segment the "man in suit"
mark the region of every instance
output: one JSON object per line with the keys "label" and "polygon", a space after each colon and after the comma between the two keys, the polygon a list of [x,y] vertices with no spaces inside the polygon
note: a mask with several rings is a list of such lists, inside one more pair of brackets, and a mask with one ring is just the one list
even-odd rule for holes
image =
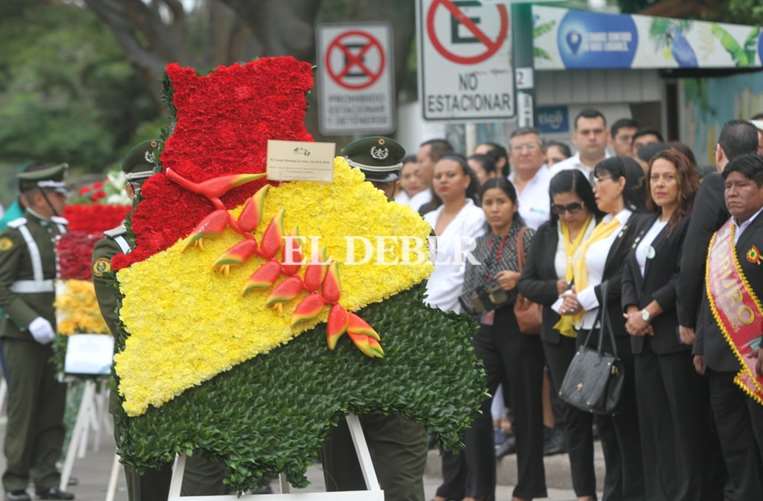
{"label": "man in suit", "polygon": [[698,344],[703,347],[704,369],[709,385],[710,401],[721,443],[721,448],[730,480],[730,497],[735,500],[763,499],[763,403],[760,399],[761,390],[757,392],[757,400],[744,392],[735,384],[735,377],[741,369],[757,381],[758,390],[762,386],[763,376],[740,366],[739,360],[745,344],[750,344],[755,355],[760,356],[763,325],[763,316],[757,296],[763,288],[763,257],[760,250],[763,246],[763,164],[763,159],[754,153],[737,157],[723,171],[725,204],[731,216],[714,235],[708,252],[707,297],[712,316],[705,310],[707,327],[698,331]]}
{"label": "man in suit", "polygon": [[[741,120],[732,120],[723,125],[715,152],[716,173],[708,174],[703,180],[695,199],[692,214],[687,232],[681,264],[681,271],[678,283],[678,307],[679,331],[682,342],[690,345],[694,343],[697,331],[706,326],[703,320],[705,315],[700,315],[703,296],[706,257],[708,244],[712,235],[729,217],[723,198],[723,181],[721,173],[729,162],[740,155],[756,152],[758,144],[757,129],[749,122]],[[701,347],[695,347],[695,364],[702,368]]]}

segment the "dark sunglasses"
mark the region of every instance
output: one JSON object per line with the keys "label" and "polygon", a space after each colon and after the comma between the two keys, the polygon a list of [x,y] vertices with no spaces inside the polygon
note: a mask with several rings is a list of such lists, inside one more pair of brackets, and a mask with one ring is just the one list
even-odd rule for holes
{"label": "dark sunglasses", "polygon": [[560,205],[554,204],[551,208],[552,212],[556,215],[560,215],[566,212],[573,214],[583,209],[583,205],[579,202],[575,202],[565,205]]}

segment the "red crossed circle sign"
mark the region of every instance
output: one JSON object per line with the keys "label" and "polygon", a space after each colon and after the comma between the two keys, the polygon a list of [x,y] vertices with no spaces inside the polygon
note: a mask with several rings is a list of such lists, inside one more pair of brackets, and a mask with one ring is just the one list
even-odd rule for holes
{"label": "red crossed circle sign", "polygon": [[[500,29],[497,37],[494,41],[486,34],[458,7],[450,0],[434,0],[427,13],[427,34],[432,44],[441,55],[450,61],[461,64],[467,65],[480,63],[494,55],[502,46],[507,36],[509,28],[509,21],[506,6],[502,4],[496,6],[500,20]],[[475,55],[468,56],[456,54],[450,50],[439,40],[435,28],[435,15],[439,6],[442,6],[449,11],[451,16],[467,29],[486,49]]]}
{"label": "red crossed circle sign", "polygon": [[[334,38],[329,45],[324,58],[324,62],[328,74],[337,85],[350,90],[361,90],[367,88],[376,82],[384,72],[386,62],[384,50],[379,41],[367,31],[354,30],[342,33]],[[378,63],[376,68],[370,68],[366,63],[368,54],[377,54]],[[344,62],[343,68],[336,68],[331,64],[338,59],[333,57],[337,50],[341,52],[340,60]]]}

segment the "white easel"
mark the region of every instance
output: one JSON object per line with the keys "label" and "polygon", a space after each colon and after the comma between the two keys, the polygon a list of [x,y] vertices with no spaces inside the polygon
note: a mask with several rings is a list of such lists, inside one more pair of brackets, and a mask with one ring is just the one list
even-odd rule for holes
{"label": "white easel", "polygon": [[4,378],[0,382],[0,424],[4,424],[7,422],[7,418],[5,404],[7,393],[7,384]]}
{"label": "white easel", "polygon": [[384,501],[384,495],[378,482],[365,438],[358,417],[352,413],[345,417],[352,439],[366,485],[368,489],[363,491],[320,492],[302,493],[289,493],[289,485],[283,476],[279,476],[279,482],[281,489],[281,493],[277,494],[244,495],[239,497],[235,495],[196,496],[180,496],[185,469],[186,459],[184,455],[176,457],[171,480],[168,501],[184,501],[188,500],[199,501],[328,501]]}
{"label": "white easel", "polygon": [[102,430],[111,428],[108,416],[108,391],[96,392],[96,386],[99,382],[88,378],[85,384],[71,437],[67,450],[62,470],[59,488],[65,490],[71,475],[76,458],[84,458],[86,453],[89,433],[93,431],[93,450],[99,450],[101,442]]}

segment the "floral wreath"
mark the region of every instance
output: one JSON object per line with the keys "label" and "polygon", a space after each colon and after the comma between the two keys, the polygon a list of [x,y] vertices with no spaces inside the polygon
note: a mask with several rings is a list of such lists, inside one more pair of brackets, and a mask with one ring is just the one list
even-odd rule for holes
{"label": "floral wreath", "polygon": [[[414,211],[388,200],[340,156],[335,160],[332,183],[301,182],[269,183],[264,176],[266,139],[311,140],[303,124],[312,77],[311,65],[289,57],[276,57],[220,68],[204,77],[177,65],[167,66],[167,95],[175,121],[158,157],[160,170],[145,182],[127,225],[137,248],[112,259],[122,298],[119,310],[122,329],[117,337],[114,374],[121,405],[115,417],[119,428],[117,443],[121,459],[139,470],[161,466],[178,454],[200,451],[226,462],[226,483],[239,492],[259,487],[282,472],[294,486],[305,486],[307,466],[315,459],[330,429],[348,412],[400,414],[422,423],[448,447],[456,447],[485,395],[484,376],[470,342],[476,326],[473,320],[424,305],[424,282],[433,268],[428,259],[408,265],[350,265],[345,240],[348,235],[427,238],[431,229]],[[310,249],[299,236],[320,238],[320,245]],[[399,245],[382,251],[398,257]]]}

